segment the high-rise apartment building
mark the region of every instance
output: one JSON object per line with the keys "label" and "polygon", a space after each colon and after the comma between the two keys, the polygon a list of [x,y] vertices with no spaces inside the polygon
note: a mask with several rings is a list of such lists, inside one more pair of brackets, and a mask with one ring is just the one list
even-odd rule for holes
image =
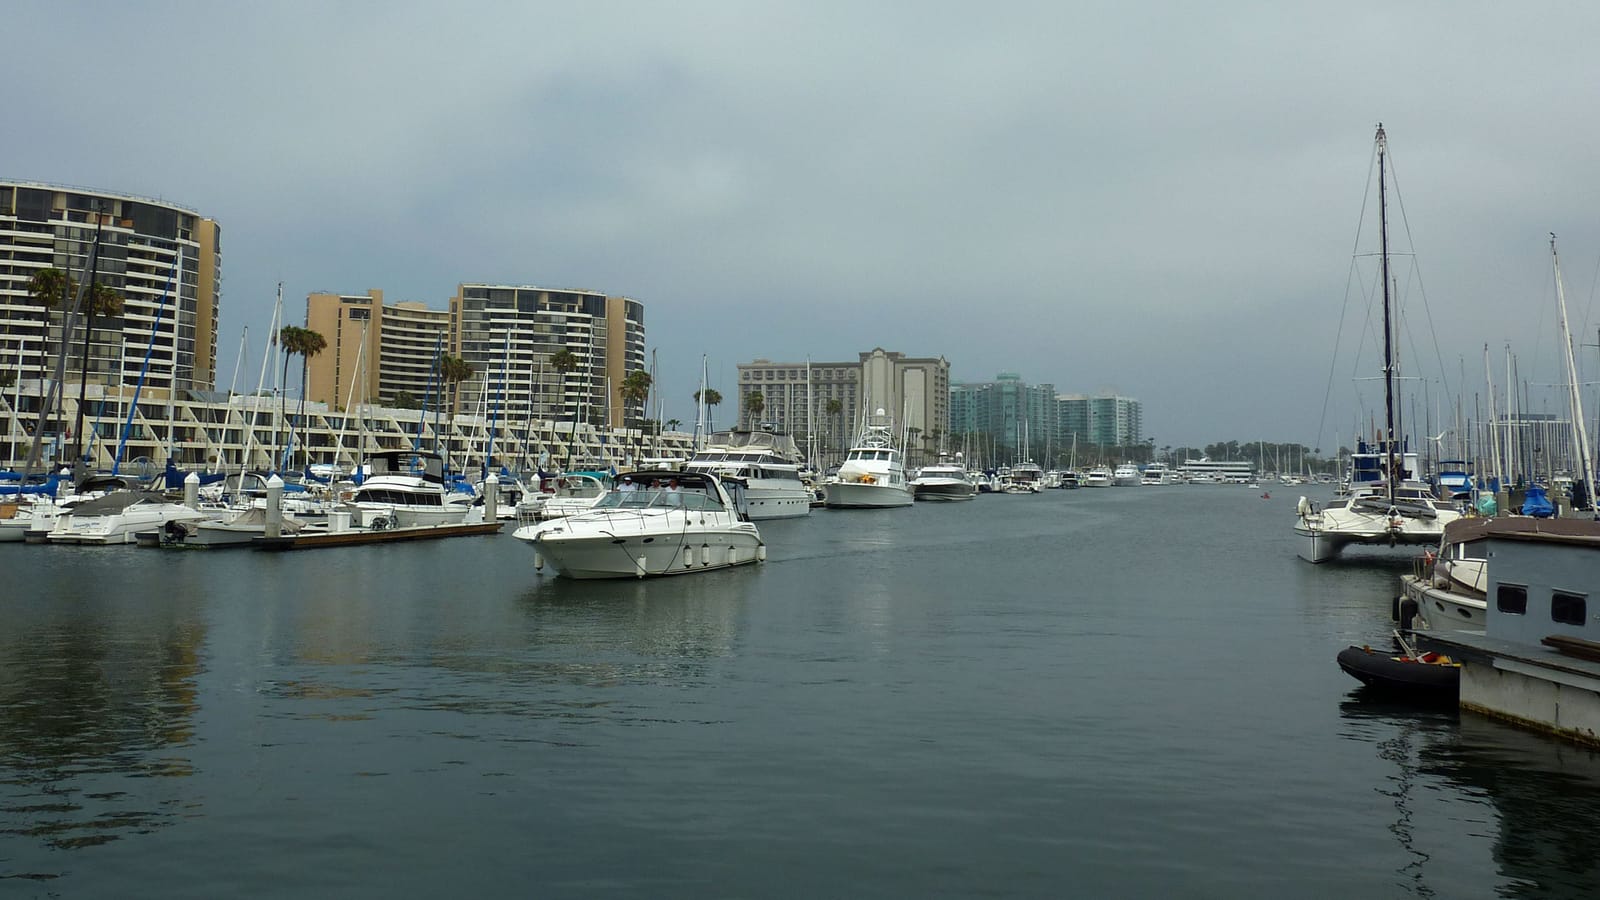
{"label": "high-rise apartment building", "polygon": [[[739,365],[736,421],[721,424],[745,427],[760,426],[802,437],[816,435],[819,450],[833,455],[853,440],[863,413],[881,408],[894,417],[897,428],[915,436],[913,450],[936,445],[937,440],[950,429],[949,364],[943,357],[917,358],[875,347],[850,362],[777,363],[762,359]],[[750,398],[758,392],[762,398],[762,412],[755,414]]]}
{"label": "high-rise apartment building", "polygon": [[1061,440],[1070,441],[1075,434],[1079,442],[1083,444],[1124,447],[1141,443],[1144,439],[1142,427],[1142,403],[1137,399],[1110,394],[1093,395],[1077,394],[1062,394],[1055,399],[1061,424],[1060,433]]}
{"label": "high-rise apartment building", "polygon": [[[384,303],[381,290],[370,290],[364,295],[311,294],[307,299],[307,326],[323,335],[330,348],[309,362],[308,397],[337,406],[366,397],[384,404],[457,402],[455,412],[507,421],[547,420],[615,426],[636,425],[644,413],[642,402],[624,403],[620,390],[626,375],[645,367],[643,305],[635,300],[595,292],[479,283],[461,283],[446,310],[434,310],[419,302]],[[473,375],[453,387],[440,384],[436,365],[442,353],[460,357],[471,366]],[[551,361],[560,350],[569,350],[577,363],[570,372],[558,372]]]}
{"label": "high-rise apartment building", "polygon": [[[637,300],[590,291],[466,282],[450,300],[453,352],[474,368],[474,375],[460,386],[461,411],[481,411],[486,417],[495,404],[509,419],[532,418],[623,426],[636,424],[645,416],[644,402],[623,400],[622,385],[628,373],[645,369],[644,306]],[[550,360],[561,350],[569,350],[576,359],[576,367],[566,372],[556,372]]]}
{"label": "high-rise apartment building", "polygon": [[337,409],[364,403],[407,406],[427,401],[431,390],[435,398],[445,395],[434,371],[439,353],[449,351],[449,311],[431,309],[419,302],[384,303],[382,290],[373,289],[362,295],[314,293],[307,296],[307,327],[323,336],[328,348],[309,361],[307,372],[307,397]]}
{"label": "high-rise apartment building", "polygon": [[1029,385],[1016,373],[999,373],[994,381],[952,385],[951,389],[952,429],[953,434],[980,435],[989,441],[993,452],[998,458],[990,462],[1010,462],[1028,458],[1041,463],[1057,432],[1057,413],[1054,386],[1049,384]]}
{"label": "high-rise apartment building", "polygon": [[[212,389],[216,378],[216,349],[220,294],[220,230],[216,222],[188,208],[135,195],[20,181],[0,181],[0,370],[13,372],[25,408],[38,409],[41,386],[61,352],[64,337],[73,345],[67,364],[66,394],[76,397],[84,316],[71,336],[62,334],[70,302],[54,296],[48,307],[30,295],[30,283],[38,272],[51,268],[67,272],[75,282],[87,277],[118,292],[124,304],[118,315],[94,317],[87,376],[91,396],[135,386],[144,367],[147,398],[171,397],[174,391]],[[100,243],[97,266],[89,276],[84,273],[98,229]]]}

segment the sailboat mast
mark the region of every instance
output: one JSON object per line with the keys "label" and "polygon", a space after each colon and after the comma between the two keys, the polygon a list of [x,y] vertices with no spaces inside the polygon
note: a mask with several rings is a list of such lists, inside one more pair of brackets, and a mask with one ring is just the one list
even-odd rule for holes
{"label": "sailboat mast", "polygon": [[1398,470],[1396,465],[1393,384],[1393,345],[1390,277],[1386,207],[1386,134],[1380,122],[1376,135],[1378,158],[1381,275],[1383,284],[1384,362],[1384,375],[1386,418],[1386,479],[1389,502],[1394,501]]}
{"label": "sailboat mast", "polygon": [[1555,235],[1551,233],[1551,247],[1559,314],[1559,323],[1565,358],[1566,377],[1573,425],[1572,430],[1578,462],[1578,475],[1583,478],[1585,491],[1589,499],[1589,508],[1594,509],[1593,495],[1594,481],[1593,463],[1583,413],[1580,389],[1576,368],[1562,280],[1555,243]]}

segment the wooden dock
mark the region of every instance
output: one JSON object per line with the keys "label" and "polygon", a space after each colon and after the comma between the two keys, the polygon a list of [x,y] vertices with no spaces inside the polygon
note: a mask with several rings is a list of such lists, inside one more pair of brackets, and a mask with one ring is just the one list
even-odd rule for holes
{"label": "wooden dock", "polygon": [[281,551],[353,546],[359,545],[486,535],[498,533],[504,523],[497,521],[492,523],[407,527],[377,530],[352,528],[348,530],[333,532],[322,530],[302,529],[299,533],[274,538],[264,537],[253,538],[250,543],[255,550]]}

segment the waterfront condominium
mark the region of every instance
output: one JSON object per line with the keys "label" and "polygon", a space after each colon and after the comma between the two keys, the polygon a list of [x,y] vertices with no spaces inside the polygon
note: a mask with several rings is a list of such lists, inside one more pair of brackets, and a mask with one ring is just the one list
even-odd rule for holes
{"label": "waterfront condominium", "polygon": [[[120,384],[131,394],[149,350],[144,396],[151,399],[171,398],[176,391],[212,389],[215,380],[221,256],[218,224],[193,210],[164,201],[129,194],[22,181],[0,180],[0,363],[7,403],[18,402],[24,413],[38,411],[44,383],[60,353],[68,304],[53,296],[48,306],[30,295],[30,282],[39,271],[52,268],[68,272],[75,283],[87,277],[118,292],[124,301],[120,314],[93,319],[85,397],[92,401],[119,393]],[[84,316],[71,334],[64,393],[75,401],[80,379]],[[97,266],[88,276],[84,271],[98,229],[100,242]]]}
{"label": "waterfront condominium", "polygon": [[[644,413],[643,402],[624,403],[620,391],[626,374],[645,368],[643,305],[635,300],[594,292],[472,282],[460,284],[447,309],[431,309],[421,302],[385,303],[381,289],[359,294],[314,293],[307,297],[307,326],[323,335],[329,350],[309,360],[308,397],[336,408],[367,402],[407,406],[453,404],[456,413],[513,423],[534,420],[621,426],[636,425]],[[440,384],[436,363],[443,353],[458,357],[470,364],[472,375],[454,387]],[[551,360],[561,349],[571,351],[577,366],[566,373],[557,371]]]}
{"label": "waterfront condominium", "polygon": [[[813,434],[819,455],[832,459],[853,440],[864,412],[881,408],[894,417],[897,429],[913,437],[909,451],[913,464],[920,461],[926,448],[934,448],[949,428],[949,362],[942,357],[916,358],[875,347],[849,362],[776,363],[762,358],[738,366],[739,390],[736,422],[725,424],[779,431],[795,435],[802,447]],[[756,413],[750,398],[758,392],[762,398],[760,414]]]}

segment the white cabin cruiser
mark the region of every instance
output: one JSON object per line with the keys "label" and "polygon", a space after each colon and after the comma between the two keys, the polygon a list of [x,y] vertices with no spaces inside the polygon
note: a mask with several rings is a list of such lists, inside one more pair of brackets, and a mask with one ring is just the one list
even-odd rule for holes
{"label": "white cabin cruiser", "polygon": [[62,511],[47,535],[49,542],[98,545],[135,544],[137,532],[159,529],[173,522],[184,523],[201,520],[206,514],[182,504],[168,501],[161,494],[132,490],[117,490],[96,498],[83,500]]}
{"label": "white cabin cruiser", "polygon": [[814,494],[802,477],[803,458],[791,435],[752,430],[715,432],[709,443],[687,462],[686,470],[724,477],[736,478],[745,483],[744,498],[748,517],[753,521],[804,516],[809,514]]}
{"label": "white cabin cruiser", "polygon": [[407,527],[462,524],[471,508],[471,498],[453,495],[445,483],[443,459],[439,454],[421,450],[395,450],[372,455],[368,461],[370,473],[354,491],[350,501],[362,517],[357,524],[370,527]]}
{"label": "white cabin cruiser", "polygon": [[1142,477],[1139,469],[1136,465],[1129,463],[1124,463],[1117,466],[1112,475],[1112,482],[1114,486],[1137,486],[1141,485]]}
{"label": "white cabin cruiser", "polygon": [[1096,466],[1089,469],[1082,479],[1082,486],[1098,488],[1109,487],[1113,486],[1113,475],[1111,470],[1104,466]]}
{"label": "white cabin cruiser", "polygon": [[741,486],[703,473],[654,470],[632,473],[631,490],[624,486],[606,493],[593,509],[517,529],[512,536],[534,545],[536,569],[550,562],[563,577],[578,579],[618,578],[675,575],[752,563],[765,558],[765,546],[756,526],[741,517],[729,485],[737,492]]}
{"label": "white cabin cruiser", "polygon": [[831,508],[892,508],[912,505],[914,495],[905,476],[901,452],[894,444],[891,419],[880,408],[874,416],[869,417],[854,446],[849,450],[836,478],[824,485],[826,507]]}
{"label": "white cabin cruiser", "polygon": [[937,464],[923,467],[910,483],[915,500],[924,501],[972,500],[978,491],[977,486],[969,479],[960,455],[956,455],[954,461],[942,456]]}

